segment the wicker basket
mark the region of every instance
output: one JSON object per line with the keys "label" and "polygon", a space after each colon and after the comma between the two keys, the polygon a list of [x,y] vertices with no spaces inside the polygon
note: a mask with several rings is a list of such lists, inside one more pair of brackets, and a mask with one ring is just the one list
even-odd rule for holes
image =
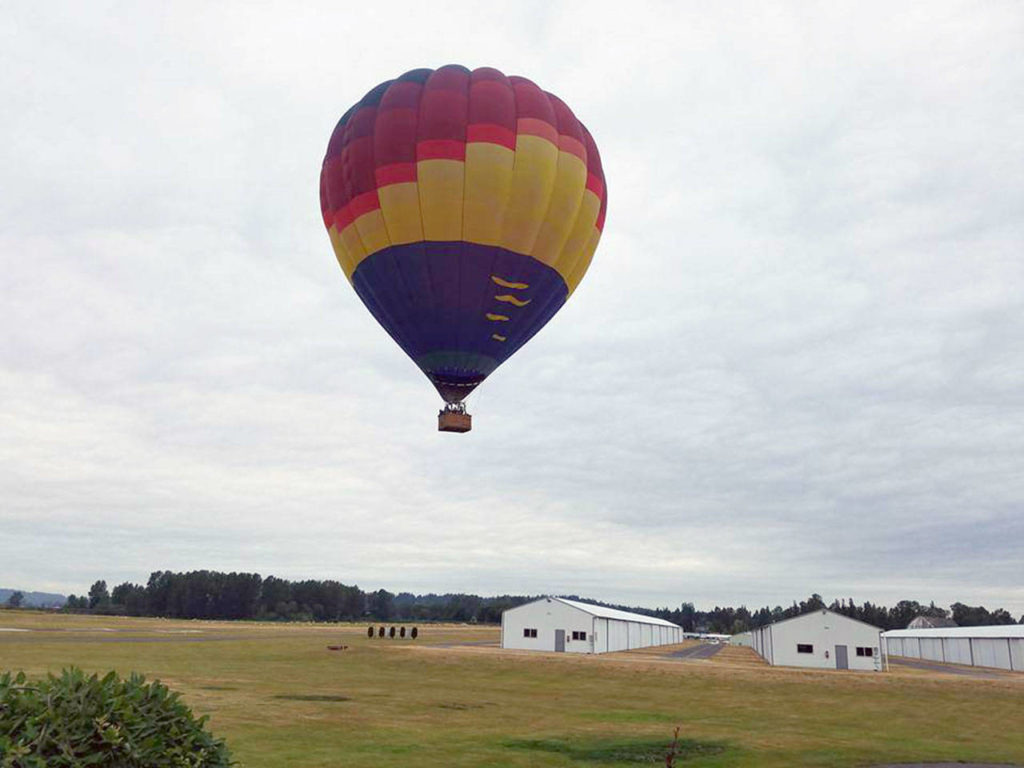
{"label": "wicker basket", "polygon": [[449,410],[442,410],[438,416],[438,429],[442,432],[449,432],[464,433],[471,430],[472,416],[467,413]]}

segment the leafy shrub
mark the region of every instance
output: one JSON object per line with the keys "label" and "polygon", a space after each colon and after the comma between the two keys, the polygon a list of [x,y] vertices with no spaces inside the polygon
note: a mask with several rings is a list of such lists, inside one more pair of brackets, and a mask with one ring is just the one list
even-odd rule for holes
{"label": "leafy shrub", "polygon": [[73,766],[97,766],[116,768],[219,768],[233,765],[225,742],[212,736],[205,728],[207,717],[196,718],[178,695],[159,682],[146,683],[144,677],[134,673],[124,681],[113,671],[101,679],[97,675],[87,676],[78,668],[70,668],[39,682],[29,682],[23,672],[0,674],[0,768],[69,768]]}

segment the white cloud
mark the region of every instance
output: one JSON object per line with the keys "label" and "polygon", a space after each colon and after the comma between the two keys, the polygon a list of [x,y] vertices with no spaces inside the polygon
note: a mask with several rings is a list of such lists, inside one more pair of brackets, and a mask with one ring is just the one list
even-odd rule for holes
{"label": "white cloud", "polygon": [[[160,10],[47,4],[4,9],[0,39],[11,65],[0,68],[0,94],[10,109],[0,131],[0,328],[0,519],[5,541],[0,583],[81,591],[95,578],[143,580],[151,569],[207,567],[337,579],[393,589],[577,593],[644,604],[778,602],[810,593],[878,600],[978,601],[1024,611],[1020,582],[1024,380],[1024,68],[1018,55],[1024,16],[1015,4],[931,4],[920,9],[858,4],[744,6],[456,3],[351,9],[331,5],[183,6]],[[327,136],[341,112],[374,84],[407,69],[452,61],[524,74],[567,99],[598,139],[611,189],[607,230],[590,275],[559,317],[473,396],[475,431],[461,439],[432,431],[437,402],[429,385],[365,312],[337,269],[319,222],[316,181]]]}

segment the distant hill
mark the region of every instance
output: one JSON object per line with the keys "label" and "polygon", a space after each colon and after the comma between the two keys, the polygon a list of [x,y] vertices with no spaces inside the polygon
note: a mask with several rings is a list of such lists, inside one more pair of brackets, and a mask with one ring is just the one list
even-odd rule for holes
{"label": "distant hill", "polygon": [[[60,594],[20,590],[24,595],[23,607],[37,607],[41,608],[62,607],[66,602],[66,596]],[[19,590],[4,588],[0,588],[0,605],[6,604],[7,600],[12,593]]]}

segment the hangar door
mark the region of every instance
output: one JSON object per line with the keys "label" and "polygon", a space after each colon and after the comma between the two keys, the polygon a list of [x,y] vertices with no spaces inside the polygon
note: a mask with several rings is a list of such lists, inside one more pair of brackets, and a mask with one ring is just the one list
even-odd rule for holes
{"label": "hangar door", "polygon": [[846,645],[835,645],[835,653],[836,669],[849,669],[847,647]]}

